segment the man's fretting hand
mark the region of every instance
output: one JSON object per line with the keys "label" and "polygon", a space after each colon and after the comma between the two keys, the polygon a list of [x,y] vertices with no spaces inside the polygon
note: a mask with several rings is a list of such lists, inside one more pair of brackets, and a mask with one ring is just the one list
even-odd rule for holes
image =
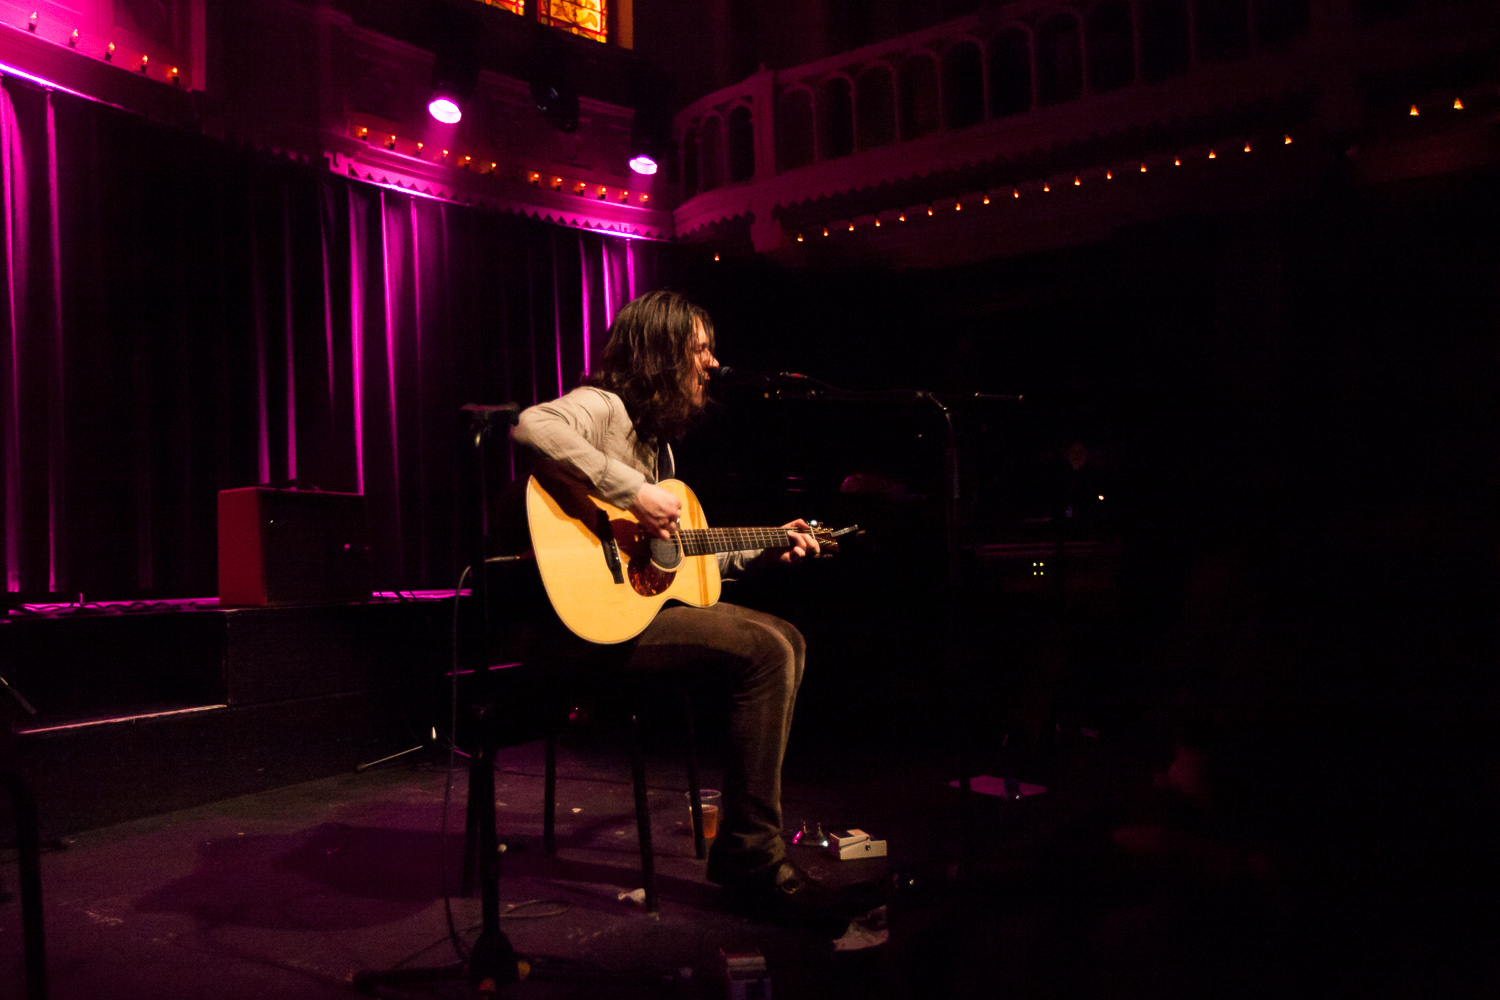
{"label": "man's fretting hand", "polygon": [[669,540],[672,536],[672,529],[680,516],[681,502],[674,494],[655,484],[646,483],[642,485],[629,509],[648,535]]}
{"label": "man's fretting hand", "polygon": [[793,547],[780,553],[780,561],[793,565],[805,558],[816,558],[820,553],[820,545],[811,532],[811,527],[807,521],[800,518],[781,527],[789,529],[788,535]]}

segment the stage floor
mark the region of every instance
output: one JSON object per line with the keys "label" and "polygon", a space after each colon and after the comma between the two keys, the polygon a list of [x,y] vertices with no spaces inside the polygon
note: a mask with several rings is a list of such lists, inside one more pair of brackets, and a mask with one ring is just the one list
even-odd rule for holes
{"label": "stage floor", "polygon": [[[969,869],[962,871],[952,750],[938,742],[856,746],[793,738],[783,790],[787,822],[861,827],[891,842],[891,862],[834,862],[812,852],[801,857],[831,878],[896,877],[885,930],[849,938],[868,947],[839,951],[832,931],[781,927],[725,914],[691,848],[680,764],[661,752],[648,762],[662,904],[657,918],[621,895],[640,886],[629,769],[618,734],[592,733],[564,741],[559,766],[559,856],[541,851],[542,744],[532,743],[500,751],[497,780],[498,828],[509,848],[502,861],[503,928],[516,950],[573,981],[527,981],[502,996],[724,998],[714,970],[719,949],[763,952],[777,1000],[922,997],[1261,997],[1319,992],[1334,996],[1480,996],[1493,985],[1493,932],[1467,914],[1489,912],[1493,882],[1432,879],[1429,872],[1363,870],[1319,875],[1236,829],[1203,822],[1155,797],[1153,768],[1104,737],[1067,740],[1046,769],[1047,792],[1014,802],[975,796]],[[443,886],[457,894],[465,795],[465,773],[455,775],[447,838],[442,835],[446,773],[440,762],[407,760],[88,831],[42,857],[49,965],[53,998],[314,998],[351,996],[357,971],[451,963]],[[0,901],[0,996],[23,996],[19,904],[13,894]],[[454,898],[451,912],[463,941],[473,942],[480,920],[478,899]],[[0,854],[0,884],[15,894],[15,854]],[[1475,979],[1461,962],[1474,957],[1488,970]]]}

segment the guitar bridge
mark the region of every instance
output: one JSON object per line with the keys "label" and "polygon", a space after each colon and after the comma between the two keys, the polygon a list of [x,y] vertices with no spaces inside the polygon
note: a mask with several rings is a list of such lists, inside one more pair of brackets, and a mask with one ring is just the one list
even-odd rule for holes
{"label": "guitar bridge", "polygon": [[606,563],[616,584],[624,584],[625,580],[622,568],[622,562],[617,541],[614,535],[608,514],[602,510],[596,510],[596,518],[595,531],[601,542]]}

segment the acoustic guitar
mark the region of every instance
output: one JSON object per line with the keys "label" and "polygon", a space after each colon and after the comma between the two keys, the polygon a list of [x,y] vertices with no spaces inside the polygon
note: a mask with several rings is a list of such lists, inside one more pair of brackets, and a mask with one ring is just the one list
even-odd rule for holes
{"label": "acoustic guitar", "polygon": [[[538,570],[552,606],[565,625],[582,639],[601,644],[619,643],[639,635],[668,599],[699,607],[710,607],[720,599],[721,581],[715,553],[793,547],[787,529],[778,527],[708,528],[700,502],[684,483],[670,479],[657,484],[681,500],[680,525],[670,540],[648,536],[632,514],[569,487],[553,484],[546,487],[533,475],[526,488],[527,517]],[[825,554],[836,551],[839,537],[859,530],[855,526],[836,531],[816,526],[811,532]]]}

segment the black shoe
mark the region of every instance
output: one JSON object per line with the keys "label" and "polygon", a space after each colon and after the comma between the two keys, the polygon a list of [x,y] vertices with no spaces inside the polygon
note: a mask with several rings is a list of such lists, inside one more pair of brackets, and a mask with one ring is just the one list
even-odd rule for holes
{"label": "black shoe", "polygon": [[868,910],[838,891],[813,878],[789,861],[784,860],[763,870],[723,880],[726,906],[732,911],[743,915],[776,920],[848,920]]}

